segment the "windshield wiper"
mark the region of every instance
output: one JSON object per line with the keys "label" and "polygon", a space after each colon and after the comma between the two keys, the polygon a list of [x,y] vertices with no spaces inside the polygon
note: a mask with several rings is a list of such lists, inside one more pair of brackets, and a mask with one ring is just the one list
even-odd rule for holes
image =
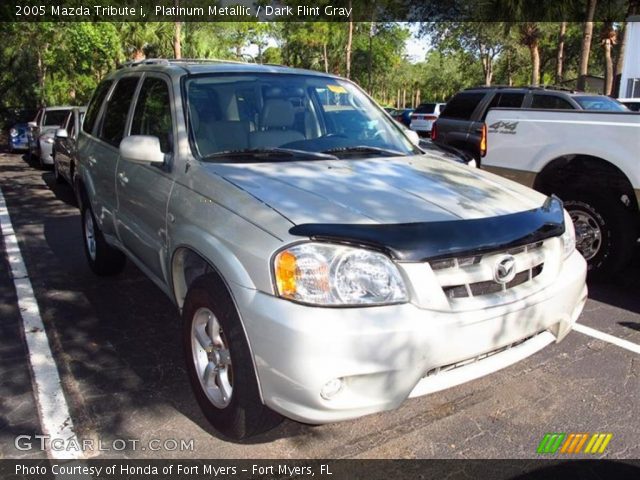
{"label": "windshield wiper", "polygon": [[377,147],[367,146],[353,146],[351,147],[340,147],[327,150],[323,151],[322,153],[336,154],[340,155],[365,154],[375,154],[389,156],[407,156],[404,153],[397,151],[389,149],[385,149]]}
{"label": "windshield wiper", "polygon": [[312,152],[301,150],[274,147],[272,148],[256,148],[237,150],[231,150],[212,153],[201,157],[202,160],[220,159],[227,158],[235,159],[242,158],[249,159],[253,161],[262,159],[270,161],[286,161],[295,158],[305,158],[321,160],[334,160],[338,157],[326,153],[316,152]]}

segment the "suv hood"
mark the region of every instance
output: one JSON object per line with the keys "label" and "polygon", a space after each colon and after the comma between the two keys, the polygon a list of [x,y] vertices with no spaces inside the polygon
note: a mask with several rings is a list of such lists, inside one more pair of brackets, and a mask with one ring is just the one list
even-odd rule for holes
{"label": "suv hood", "polygon": [[206,168],[266,204],[296,225],[308,223],[371,223],[388,224],[486,218],[520,212],[540,207],[546,199],[543,195],[497,176],[425,153],[417,156],[350,160],[333,160],[239,164],[207,164]]}

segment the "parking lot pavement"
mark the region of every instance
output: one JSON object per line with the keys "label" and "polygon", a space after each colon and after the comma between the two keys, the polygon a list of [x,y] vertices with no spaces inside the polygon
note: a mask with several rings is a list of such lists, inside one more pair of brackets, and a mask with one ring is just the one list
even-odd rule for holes
{"label": "parking lot pavement", "polygon": [[[88,457],[232,458],[532,458],[545,432],[611,432],[614,436],[603,456],[609,458],[640,458],[640,418],[636,412],[640,401],[640,354],[582,333],[572,331],[564,341],[550,346],[526,360],[490,376],[439,393],[407,401],[400,409],[338,424],[313,427],[286,420],[273,431],[240,443],[225,440],[208,426],[191,393],[182,358],[178,311],[157,287],[130,263],[124,273],[114,278],[96,278],[87,267],[82,249],[79,214],[68,186],[55,184],[52,172],[35,170],[18,155],[0,154],[0,183],[47,331],[75,429],[80,438],[93,440],[95,449]],[[43,455],[38,451],[21,452],[14,448],[14,436],[39,431],[33,393],[30,389],[26,351],[20,332],[15,292],[7,270],[3,245],[0,241],[0,390],[0,456]],[[579,323],[640,345],[640,263],[637,259],[615,284],[590,286],[590,297]]]}

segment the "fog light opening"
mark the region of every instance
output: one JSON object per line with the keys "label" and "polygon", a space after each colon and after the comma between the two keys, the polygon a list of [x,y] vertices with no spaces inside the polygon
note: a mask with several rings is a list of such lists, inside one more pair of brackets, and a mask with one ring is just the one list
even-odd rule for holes
{"label": "fog light opening", "polygon": [[336,396],[343,389],[344,383],[343,378],[338,378],[328,381],[321,389],[320,394],[322,398],[326,400],[330,400]]}

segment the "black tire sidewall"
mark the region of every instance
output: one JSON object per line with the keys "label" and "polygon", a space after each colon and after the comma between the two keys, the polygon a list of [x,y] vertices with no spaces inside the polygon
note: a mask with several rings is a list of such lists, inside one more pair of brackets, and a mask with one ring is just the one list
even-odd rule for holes
{"label": "black tire sidewall", "polygon": [[[197,401],[208,421],[220,432],[233,439],[241,439],[261,432],[276,425],[282,418],[262,404],[251,354],[247,340],[234,304],[223,282],[214,274],[208,274],[196,280],[189,290],[183,307],[183,345],[188,375]],[[233,373],[233,389],[230,403],[225,408],[219,408],[211,403],[201,386],[193,359],[191,335],[192,321],[197,310],[204,307],[210,309],[216,317],[225,335],[230,353]]]}
{"label": "black tire sidewall", "polygon": [[[102,276],[110,276],[120,273],[123,269],[126,263],[126,259],[123,253],[109,245],[104,238],[90,207],[83,200],[81,211],[81,221],[83,249],[91,270],[96,274]],[[91,215],[94,229],[94,238],[96,245],[95,259],[91,258],[86,239],[85,225],[86,215]]]}
{"label": "black tire sidewall", "polygon": [[601,232],[601,246],[598,252],[592,259],[587,261],[589,276],[593,278],[606,278],[622,269],[633,253],[633,234],[631,215],[620,202],[615,199],[611,199],[594,195],[576,194],[564,201],[565,208],[570,214],[574,211],[583,211],[596,221]]}

